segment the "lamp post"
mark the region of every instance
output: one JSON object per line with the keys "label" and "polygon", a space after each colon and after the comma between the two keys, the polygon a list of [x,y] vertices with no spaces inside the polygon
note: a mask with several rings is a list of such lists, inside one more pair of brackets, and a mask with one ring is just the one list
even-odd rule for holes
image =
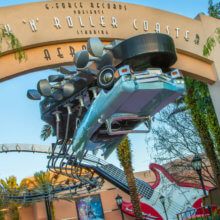
{"label": "lamp post", "polygon": [[196,156],[195,156],[192,161],[192,166],[194,170],[198,173],[199,177],[202,187],[204,195],[204,196],[208,196],[207,195],[205,188],[203,179],[201,173],[202,165],[202,161],[200,157]]}
{"label": "lamp post", "polygon": [[165,198],[162,194],[159,198],[160,201],[163,206],[166,218],[166,220],[168,220],[168,218],[165,206]]}
{"label": "lamp post", "polygon": [[118,194],[116,198],[115,198],[118,206],[119,206],[121,212],[122,220],[124,220],[124,216],[122,210],[122,197],[119,195]]}
{"label": "lamp post", "polygon": [[[205,198],[207,195],[207,193],[205,189],[204,182],[202,176],[201,169],[202,171],[202,160],[199,156],[195,156],[192,161],[192,166],[195,171],[196,171],[199,176],[199,177],[202,187]],[[210,216],[212,216],[212,211],[209,205],[208,208]]]}

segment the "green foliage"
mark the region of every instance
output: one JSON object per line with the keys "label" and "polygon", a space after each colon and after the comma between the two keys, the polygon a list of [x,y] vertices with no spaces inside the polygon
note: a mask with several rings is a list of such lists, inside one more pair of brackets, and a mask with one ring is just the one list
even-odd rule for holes
{"label": "green foliage", "polygon": [[14,220],[19,220],[19,212],[17,207],[16,207],[12,210],[11,215],[11,219]]}
{"label": "green foliage", "polygon": [[11,177],[4,179],[6,180],[0,179],[0,187],[10,193],[14,193],[19,191],[21,187],[25,187],[26,185],[26,181],[25,179],[20,182],[22,183],[18,184],[17,182],[17,178],[14,176],[9,176]]}
{"label": "green foliage", "polygon": [[48,138],[49,138],[52,132],[52,128],[51,125],[47,124],[46,123],[43,127],[43,129],[41,131],[41,136],[40,134],[41,139],[45,140],[44,141]]}
{"label": "green foliage", "polygon": [[220,27],[218,28],[217,28],[215,32],[216,34],[216,39],[219,44],[220,44]]}
{"label": "green foliage", "polygon": [[13,50],[14,52],[15,59],[19,61],[20,63],[22,60],[22,59],[26,60],[26,56],[25,51],[24,51],[20,42],[15,36],[14,34],[10,32],[11,33],[6,33],[4,27],[2,26],[0,26],[0,57],[2,54],[2,43],[5,41],[9,49]]}
{"label": "green foliage", "polygon": [[[214,108],[210,95],[209,90],[207,84],[204,83],[199,81],[188,78],[187,79],[186,81],[188,88],[194,88],[193,95],[196,101],[196,109],[195,109],[202,118],[202,119],[206,121],[207,126],[212,136],[216,150],[217,150],[219,155],[220,155],[220,128],[216,114]],[[220,44],[220,27],[218,27],[215,31],[215,33],[207,39],[206,43],[203,48],[203,55],[205,56],[209,56],[216,45],[216,42]],[[220,3],[213,4],[213,0],[209,0],[209,6],[208,11],[209,15],[215,18],[220,19]]]}
{"label": "green foliage", "polygon": [[[218,155],[220,155],[220,128],[216,114],[212,102],[207,84],[191,79],[187,79],[188,86],[191,87],[195,88],[194,94],[197,102],[196,105],[196,109],[207,123],[210,132],[211,132],[216,150],[218,151]],[[216,42],[220,43],[220,27],[218,27],[215,31],[214,36],[210,36],[207,40],[206,43],[203,48],[203,55],[206,56],[210,56],[211,52],[214,48],[216,46]],[[220,3],[213,4],[213,0],[209,0],[209,6],[208,11],[209,15],[215,18],[220,19]]]}
{"label": "green foliage", "polygon": [[[205,109],[211,105],[212,105],[211,99],[207,84],[204,83],[200,81],[187,77],[185,79],[185,83],[187,88],[191,89],[193,97],[196,101],[196,111],[201,114],[203,115],[207,113],[207,109]],[[186,96],[185,100],[187,100],[187,96]]]}
{"label": "green foliage", "polygon": [[207,109],[206,116],[206,121],[208,125],[208,127],[213,137],[214,144],[219,156],[220,156],[220,127],[218,121],[213,105],[208,105],[206,109]]}
{"label": "green foliage", "polygon": [[[216,114],[214,108],[209,91],[207,84],[200,81],[196,80],[186,77],[185,79],[186,87],[192,89],[192,93],[193,97],[195,100],[195,113],[197,117],[201,117],[206,123],[208,129],[211,134],[214,144],[215,148],[220,156],[220,128]],[[189,95],[188,97],[187,95],[185,100],[189,103]]]}
{"label": "green foliage", "polygon": [[208,37],[208,38],[205,45],[203,47],[203,55],[207,57],[210,56],[210,55],[212,51],[216,45],[216,42],[220,44],[220,27],[216,28],[216,29],[213,35],[213,36]]}
{"label": "green foliage", "polygon": [[[60,174],[56,174],[49,172],[39,171],[34,174],[34,180],[29,182],[32,183],[37,189],[38,187],[40,191],[47,192],[50,186],[50,189],[54,189],[58,187],[59,187],[59,183],[58,185],[61,176]],[[55,219],[55,213],[54,207],[52,201],[48,201],[50,202],[50,204],[52,219],[53,220]],[[47,187],[45,188],[46,185],[48,185],[48,189]]]}
{"label": "green foliage", "polygon": [[50,201],[50,205],[51,209],[52,220],[55,220],[55,209],[52,201]]}
{"label": "green foliage", "polygon": [[209,4],[208,13],[210,16],[215,18],[220,19],[220,4],[219,2],[215,4],[213,4],[213,0],[209,0]]}
{"label": "green foliage", "polygon": [[[4,179],[6,180],[0,179],[0,188],[5,192],[10,195],[19,194],[21,188],[25,187],[26,185],[26,179],[22,180],[20,184],[17,183],[17,180],[15,176],[9,176],[11,177]],[[7,208],[9,213],[12,220],[17,220],[19,219],[19,215],[18,206],[21,206],[17,203],[13,202],[8,203],[7,199],[3,199],[3,202],[1,208]],[[1,220],[1,216],[0,218]]]}
{"label": "green foliage", "polygon": [[[0,213],[0,220],[4,220],[4,214],[1,210]],[[3,207],[3,204],[1,199],[0,202],[0,211]]]}
{"label": "green foliage", "polygon": [[207,57],[208,56],[210,56],[211,52],[214,48],[216,46],[216,42],[214,37],[209,37],[206,42],[206,43],[203,48],[203,55]]}
{"label": "green foliage", "polygon": [[[212,127],[208,123],[210,120],[210,118],[207,121],[207,118],[211,116],[208,114],[211,108],[213,110],[212,114],[215,115],[214,108],[212,104],[207,85],[203,83],[193,79],[186,77],[185,78],[185,82],[187,94],[185,97],[185,101],[187,105],[187,106],[190,110],[195,128],[196,128],[201,139],[201,142],[205,150],[206,154],[209,159],[212,168],[215,176],[215,178],[220,169],[217,157],[215,151],[214,143],[217,143],[218,139],[213,141],[213,137],[215,140],[215,136],[212,137],[210,133],[213,133]],[[217,120],[216,123],[217,129],[214,131],[219,131],[219,127],[218,122]],[[216,178],[216,180],[218,185],[220,184]],[[213,117],[211,120],[214,120],[214,115]],[[219,146],[216,148],[219,149]]]}
{"label": "green foliage", "polygon": [[[188,88],[186,97],[186,101],[193,117],[194,124],[199,132],[201,138],[205,132],[208,137],[208,131],[211,135],[210,143],[212,141],[211,145],[215,145],[214,146],[220,156],[220,128],[216,114],[214,108],[210,95],[208,87],[205,83],[186,77],[185,79],[186,87]],[[216,45],[216,42],[220,43],[220,27],[215,30],[214,34],[207,39],[206,43],[203,48],[203,56],[209,56]],[[215,18],[220,19],[220,3],[213,4],[213,0],[209,0],[209,6],[208,11],[209,15]]]}
{"label": "green foliage", "polygon": [[130,141],[127,136],[126,138],[124,138],[117,148],[117,154],[120,162],[123,167],[127,167],[131,165],[131,154],[130,145]]}
{"label": "green foliage", "polygon": [[133,208],[135,215],[135,219],[143,219],[142,214],[141,207],[139,201],[136,185],[136,184],[132,168],[131,152],[130,147],[130,141],[127,136],[126,136],[118,146],[117,149],[117,154],[120,162],[123,167],[126,176],[127,184],[128,182],[129,192]]}
{"label": "green foliage", "polygon": [[31,184],[36,187],[40,187],[43,190],[45,190],[44,186],[47,185],[49,186],[54,185],[56,184],[58,180],[61,175],[57,174],[53,174],[50,172],[39,171],[34,174],[34,180],[28,180],[28,184]]}
{"label": "green foliage", "polygon": [[[220,43],[220,27],[216,29],[213,35],[213,36],[208,37],[208,38],[204,46],[203,47],[203,55],[207,57],[208,55],[209,57],[212,51],[216,45],[216,42]],[[209,4],[208,13],[210,16],[215,18],[220,19],[220,3],[213,4],[213,1],[211,0],[209,0]]]}

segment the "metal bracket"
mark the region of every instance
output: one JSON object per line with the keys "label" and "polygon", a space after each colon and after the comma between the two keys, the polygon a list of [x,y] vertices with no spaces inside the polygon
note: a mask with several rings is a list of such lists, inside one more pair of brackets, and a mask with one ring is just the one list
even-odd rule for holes
{"label": "metal bracket", "polygon": [[[126,113],[117,113],[115,114],[105,121],[106,122],[107,132],[110,135],[122,135],[132,133],[149,133],[151,129],[151,120],[150,116],[146,116],[134,114]],[[130,120],[137,120],[141,122],[144,122],[145,126],[149,129],[147,130],[122,130],[114,131],[111,126],[113,122],[118,121],[125,120],[127,121]]]}

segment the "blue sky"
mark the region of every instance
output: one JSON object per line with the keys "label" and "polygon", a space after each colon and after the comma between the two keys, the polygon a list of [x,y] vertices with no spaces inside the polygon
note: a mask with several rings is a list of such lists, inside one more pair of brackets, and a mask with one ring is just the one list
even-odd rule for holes
{"label": "blue sky", "polygon": [[[0,114],[0,143],[29,143],[50,145],[53,140],[53,137],[44,142],[40,139],[40,133],[43,123],[40,119],[39,106],[37,101],[32,101],[26,98],[26,93],[28,89],[35,88],[38,81],[43,78],[47,78],[48,75],[51,74],[51,70],[47,70],[29,74],[4,82],[0,84],[0,99],[1,103]],[[0,178],[4,178],[13,175],[17,176],[19,180],[26,177],[32,176],[34,172],[41,170],[46,170],[46,166],[47,162],[46,155],[22,153],[10,153],[6,154],[0,154]],[[203,12],[203,13],[207,14],[208,0],[186,0],[182,1],[170,0],[122,0],[118,2],[125,2],[139,4],[164,10],[172,12],[193,18],[199,13]],[[135,171],[142,171],[147,169],[150,162],[154,161],[148,156],[150,147],[145,143],[146,136],[142,134],[138,134],[130,136],[132,142],[133,156],[133,163]],[[20,0],[11,0],[3,1],[0,1],[0,7],[31,2],[36,2],[38,1]],[[118,164],[115,152],[110,158],[109,161],[115,164]]]}
{"label": "blue sky", "polygon": [[[125,2],[135,4],[144,5],[150,7],[156,8],[172,12],[182,15],[192,18],[193,18],[199,13],[207,13],[208,4],[208,0],[186,0],[182,1],[176,0],[118,0],[118,2]],[[1,7],[18,4],[22,4],[32,2],[37,2],[42,1],[44,0],[9,0],[5,1],[1,0],[0,4],[0,8]],[[214,4],[218,2],[218,0],[213,0]]]}

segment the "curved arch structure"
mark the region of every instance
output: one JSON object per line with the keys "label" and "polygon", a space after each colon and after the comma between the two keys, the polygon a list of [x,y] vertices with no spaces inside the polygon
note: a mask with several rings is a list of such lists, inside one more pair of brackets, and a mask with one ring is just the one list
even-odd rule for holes
{"label": "curved arch structure", "polygon": [[[91,192],[100,189],[103,183],[103,178],[107,180],[121,189],[127,193],[129,193],[129,191],[124,172],[120,169],[92,155],[87,154],[80,163],[74,163],[74,158],[69,158],[67,166],[62,165],[65,162],[61,162],[61,166],[56,166],[56,163],[49,168],[57,173],[63,174],[74,179],[76,183],[71,185],[59,187],[57,189],[43,190],[39,193],[39,189],[33,189],[34,193],[30,193],[27,189],[23,189],[21,192],[19,191],[12,195],[6,192],[2,192],[2,196],[10,201],[23,202],[28,202],[39,201],[39,199],[43,199],[44,195],[50,199],[56,198],[56,194],[63,192],[62,196],[78,196],[81,194]],[[47,146],[28,144],[0,144],[0,153],[15,152],[27,152],[50,153],[51,148]],[[150,199],[154,190],[148,184],[136,179],[138,187],[138,193],[144,197]],[[60,159],[61,155],[60,152],[54,152],[53,150],[51,157],[56,160],[56,158]],[[61,198],[59,194],[57,198]]]}
{"label": "curved arch structure", "polygon": [[11,32],[18,38],[26,52],[27,60],[20,63],[14,59],[13,53],[3,39],[2,48],[2,56],[0,59],[0,82],[25,74],[35,71],[42,70],[72,64],[74,55],[79,49],[84,49],[89,38],[95,36],[101,38],[102,41],[111,42],[116,39],[123,40],[144,33],[164,33],[169,35],[174,39],[178,56],[178,60],[173,67],[181,70],[183,74],[205,82],[210,84],[209,88],[218,119],[220,122],[220,104],[218,101],[218,95],[220,91],[220,63],[218,62],[220,55],[220,46],[217,44],[208,59],[203,56],[203,46],[206,42],[208,37],[215,35],[216,28],[220,27],[220,20],[200,14],[194,20],[183,16],[153,8],[125,3],[99,0],[92,1],[84,0],[78,0],[71,2],[64,0],[62,2],[58,1],[39,2],[6,7],[0,8],[0,18],[3,30],[5,29],[6,34]]}
{"label": "curved arch structure", "polygon": [[14,143],[11,143],[7,144],[0,144],[0,153],[15,152],[25,152],[40,153],[44,153],[48,154],[51,153],[51,146],[42,145],[30,144],[24,144]]}
{"label": "curved arch structure", "polygon": [[47,184],[32,188],[30,187],[25,187],[17,189],[9,188],[11,189],[4,191],[3,189],[0,194],[0,198],[6,203],[16,202],[17,203],[31,203],[36,202],[43,201],[46,199],[51,200],[67,198],[70,198],[97,191],[97,187],[92,189],[88,183],[84,183],[78,182],[75,180],[67,184],[60,183],[55,185],[49,185]]}
{"label": "curved arch structure", "polygon": [[[61,1],[53,1],[33,3],[0,8],[0,19],[3,25],[6,35],[12,32],[20,41],[26,53],[28,59],[20,63],[14,59],[13,51],[9,49],[5,40],[2,45],[2,56],[0,59],[0,81],[4,81],[24,74],[39,70],[47,69],[63,65],[72,64],[74,55],[77,51],[86,48],[86,43],[90,37],[98,37],[105,43],[111,42],[116,39],[122,40],[145,33],[161,33],[168,34],[174,39],[178,57],[178,61],[171,67],[180,69],[184,75],[198,79],[210,84],[219,83],[217,76],[220,75],[220,65],[218,61],[220,55],[219,44],[215,47],[212,54],[209,59],[203,57],[203,46],[210,35],[214,34],[215,29],[220,26],[220,21],[201,14],[194,19],[189,18],[157,9],[142,6],[116,2],[96,0],[92,1],[84,0],[71,2],[65,0]],[[0,152],[30,152],[49,153],[52,151],[49,167],[59,173],[65,173],[65,175],[76,178],[84,184],[90,184],[90,177],[97,183],[101,183],[93,175],[95,173],[111,182],[126,192],[129,191],[125,178],[118,178],[123,172],[119,169],[95,157],[86,156],[78,163],[74,156],[70,151],[63,160],[62,149],[58,152],[55,146],[55,151],[51,148],[44,149],[44,147],[39,145],[28,145],[13,144],[9,145],[0,145]],[[147,184],[137,179],[138,192],[142,197],[143,201],[154,199],[155,203],[158,199],[158,194],[152,192],[155,190]],[[84,169],[86,170],[86,177],[78,174]],[[217,110],[218,117],[220,114],[220,107],[218,103]],[[159,182],[154,186],[158,188]],[[140,189],[144,184],[144,190]],[[21,198],[25,199],[26,194]],[[160,172],[164,172],[157,167]],[[218,102],[214,100],[215,104]]]}
{"label": "curved arch structure", "polygon": [[[91,192],[97,191],[102,185],[100,181],[99,184],[94,184],[97,182],[90,182],[83,181],[75,178],[71,178],[73,179],[67,184],[60,183],[60,184],[48,186],[49,185],[43,185],[40,187],[31,188],[27,187],[20,188],[19,190],[15,189],[6,190],[1,191],[0,196],[5,202],[30,203],[41,201],[46,199],[51,200],[79,196]],[[0,144],[0,153],[16,152],[43,153],[47,154],[51,154],[51,146],[40,145],[32,144],[24,144],[12,143],[10,144]],[[66,175],[68,177],[74,177],[68,172]],[[54,151],[54,155],[58,154],[58,152]],[[83,173],[82,172],[82,176],[87,174]],[[81,165],[78,169],[82,169]]]}
{"label": "curved arch structure", "polygon": [[[219,26],[219,21],[201,14],[193,20],[189,18],[172,13],[148,7],[117,2],[96,0],[92,1],[84,0],[71,2],[64,0],[60,2],[53,1],[25,4],[0,8],[0,18],[6,33],[13,32],[20,41],[27,55],[28,59],[20,63],[14,60],[13,54],[8,48],[7,44],[3,42],[2,49],[3,55],[0,60],[1,67],[0,74],[0,82],[26,73],[34,71],[72,63],[74,53],[80,49],[85,48],[85,42],[91,37],[96,36],[107,42],[117,39],[126,39],[130,37],[144,33],[163,33],[168,34],[174,39],[178,54],[178,61],[174,67],[182,70],[185,75],[188,75],[212,84],[216,81],[215,71],[212,64],[216,61],[214,56],[207,59],[202,56],[204,45],[208,36],[212,34],[215,28]],[[8,63],[12,64],[9,67]]]}

